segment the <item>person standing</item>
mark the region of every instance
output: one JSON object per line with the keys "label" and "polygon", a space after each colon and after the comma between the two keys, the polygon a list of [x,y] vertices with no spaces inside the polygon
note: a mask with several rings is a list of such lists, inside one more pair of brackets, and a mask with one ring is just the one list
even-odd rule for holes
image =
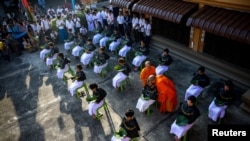
{"label": "person standing", "polygon": [[151,24],[149,23],[149,19],[146,19],[145,22],[145,32],[144,30],[145,34],[144,32],[145,36],[145,42],[146,46],[149,46],[150,42],[151,34]]}
{"label": "person standing", "polygon": [[61,17],[61,14],[60,14],[57,16],[56,25],[58,27],[58,31],[61,44],[62,43],[64,43],[64,41],[68,39],[68,34],[66,30],[65,22],[64,21]]}
{"label": "person standing", "polygon": [[121,35],[124,36],[125,34],[124,29],[124,25],[125,21],[124,17],[122,13],[122,11],[120,11],[118,16],[117,17],[118,28]]}
{"label": "person standing", "polygon": [[180,108],[179,106],[177,113],[177,117],[176,120],[172,123],[171,127],[170,132],[171,133],[175,135],[175,141],[181,141],[181,139],[193,125],[196,120],[200,115],[200,111],[199,110],[196,106],[195,104],[196,102],[196,97],[194,96],[189,96],[186,102],[180,104]]}

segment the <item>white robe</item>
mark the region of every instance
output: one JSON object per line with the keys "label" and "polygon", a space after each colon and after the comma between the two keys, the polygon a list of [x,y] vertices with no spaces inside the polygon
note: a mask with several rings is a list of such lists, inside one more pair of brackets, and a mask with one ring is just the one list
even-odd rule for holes
{"label": "white robe", "polygon": [[73,56],[78,57],[80,52],[83,48],[79,46],[75,46],[72,50],[72,54]]}
{"label": "white robe", "polygon": [[127,77],[128,76],[121,72],[118,72],[112,80],[112,84],[114,88],[120,87],[120,82],[126,79]]}
{"label": "white robe", "polygon": [[168,66],[164,65],[158,65],[156,68],[156,75],[164,74],[164,73],[168,71]]}
{"label": "white robe", "polygon": [[219,118],[223,118],[225,115],[225,111],[227,107],[227,105],[219,106],[215,105],[214,99],[209,106],[209,110],[208,117],[212,119],[212,120],[216,122],[218,119]]}
{"label": "white robe", "polygon": [[122,57],[126,57],[127,52],[130,51],[131,47],[126,45],[122,47],[119,51],[119,55]]}
{"label": "white robe", "polygon": [[116,40],[118,41],[113,41],[109,46],[109,50],[111,51],[115,51],[116,47],[120,44],[120,40]]}
{"label": "white robe", "polygon": [[101,101],[98,103],[94,102],[90,102],[88,106],[89,108],[88,107],[88,112],[90,116],[95,115],[97,115],[97,109],[101,107],[102,105],[103,107],[104,101],[103,99],[102,101]]}
{"label": "white robe", "polygon": [[89,53],[84,52],[81,57],[81,59],[80,59],[83,64],[84,65],[88,65],[90,61],[93,57],[94,55],[94,51],[93,51]]}
{"label": "white robe", "polygon": [[99,45],[105,47],[106,47],[106,42],[110,39],[106,36],[100,39],[102,40],[99,41]]}
{"label": "white robe", "polygon": [[106,63],[98,66],[99,65],[95,65],[94,68],[94,72],[97,73],[101,73],[102,69],[106,67],[107,67],[108,63],[106,60]]}
{"label": "white robe", "polygon": [[69,69],[68,65],[66,64],[64,68],[65,69],[62,69],[58,68],[57,71],[57,77],[61,79],[63,78],[65,71],[66,73]]}
{"label": "white robe", "polygon": [[43,59],[45,58],[46,54],[50,52],[50,49],[43,49],[40,53],[40,58]]}
{"label": "white robe", "polygon": [[98,33],[94,35],[93,38],[93,44],[98,44],[100,40],[103,36],[102,34]]}
{"label": "white robe", "polygon": [[182,136],[183,137],[187,132],[193,125],[193,122],[192,124],[188,124],[184,126],[180,126],[176,124],[176,119],[171,126],[170,132],[171,134],[175,134],[180,140]]}
{"label": "white robe", "polygon": [[94,24],[93,15],[91,14],[87,14],[85,15],[88,27],[88,31],[93,31],[95,29]]}
{"label": "white robe", "polygon": [[53,62],[57,57],[57,53],[53,55],[54,56],[50,58],[49,56],[46,60],[46,65],[49,66],[53,64]]}
{"label": "white robe", "polygon": [[65,50],[70,50],[71,45],[75,44],[74,43],[74,41],[69,41],[71,42],[65,42],[64,45]]}
{"label": "white robe", "polygon": [[116,137],[113,135],[111,139],[111,141],[130,141],[130,138],[128,137],[119,137],[121,138]]}
{"label": "white robe", "polygon": [[139,55],[137,56],[133,59],[132,64],[137,67],[141,66],[142,62],[148,57],[144,55]]}
{"label": "white robe", "polygon": [[136,108],[141,112],[144,112],[156,101],[151,99],[147,100],[143,99],[140,97],[137,102]]}
{"label": "white robe", "polygon": [[75,80],[70,86],[69,89],[71,96],[75,96],[73,95],[76,94],[76,89],[81,87],[83,83],[83,81],[79,81]]}
{"label": "white robe", "polygon": [[198,97],[200,95],[204,88],[201,87],[197,85],[192,85],[194,84],[190,85],[188,89],[186,90],[185,97],[185,102],[187,100],[189,96],[194,95],[192,96]]}

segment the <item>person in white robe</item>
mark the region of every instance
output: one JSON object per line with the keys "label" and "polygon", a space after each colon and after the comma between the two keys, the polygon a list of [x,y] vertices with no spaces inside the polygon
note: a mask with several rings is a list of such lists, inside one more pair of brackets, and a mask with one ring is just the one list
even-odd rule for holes
{"label": "person in white robe", "polygon": [[209,106],[208,111],[209,109],[208,116],[208,117],[214,121],[215,122],[221,122],[221,119],[224,118],[228,105],[232,102],[233,98],[233,82],[231,80],[227,80],[224,85],[223,88],[220,88],[216,96],[213,100]]}
{"label": "person in white robe", "polygon": [[196,106],[195,104],[196,102],[196,98],[195,96],[191,96],[187,98],[189,99],[183,103],[180,104],[180,106],[177,111],[177,117],[174,121],[171,126],[170,133],[175,135],[175,141],[181,141],[181,139],[194,124],[197,119],[200,115],[200,111],[199,110]]}
{"label": "person in white robe", "polygon": [[71,96],[74,96],[76,94],[76,90],[82,86],[84,82],[85,78],[86,80],[86,76],[85,73],[81,70],[83,69],[81,65],[79,63],[76,67],[76,74],[73,76],[69,78],[73,80],[73,82],[70,86],[69,89]]}
{"label": "person in white robe", "polygon": [[140,97],[137,102],[136,107],[140,112],[145,112],[157,99],[158,93],[157,88],[155,84],[155,77],[154,75],[150,75],[147,80],[147,84],[143,87],[142,93]]}
{"label": "person in white robe", "polygon": [[94,55],[94,52],[96,48],[94,44],[92,43],[92,39],[89,38],[87,41],[87,43],[86,47],[84,47],[85,52],[83,53],[80,59],[81,63],[85,66],[87,66],[90,62]]}

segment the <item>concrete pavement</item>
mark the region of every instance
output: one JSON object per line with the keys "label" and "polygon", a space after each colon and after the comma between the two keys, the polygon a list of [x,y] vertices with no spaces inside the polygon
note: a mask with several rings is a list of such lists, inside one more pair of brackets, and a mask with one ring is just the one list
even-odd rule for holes
{"label": "concrete pavement", "polygon": [[[17,57],[13,56],[14,60],[8,63],[1,62],[0,69],[1,94],[0,109],[1,116],[0,121],[0,141],[7,141],[9,140],[14,141],[21,140],[28,141],[55,141],[53,140],[62,141],[74,140],[81,141],[109,141],[114,131],[118,128],[125,111],[129,108],[135,109],[135,115],[141,128],[141,137],[140,141],[169,141],[173,140],[173,135],[169,134],[170,127],[175,118],[175,113],[170,113],[166,115],[161,115],[155,106],[152,107],[153,113],[149,116],[139,112],[135,107],[142,88],[139,79],[139,72],[132,72],[130,76],[131,85],[127,86],[124,92],[116,92],[112,86],[112,77],[117,73],[111,70],[105,78],[101,78],[93,73],[93,68],[84,68],[84,71],[87,75],[86,83],[89,84],[94,82],[97,83],[108,92],[106,100],[110,111],[106,112],[102,109],[103,116],[100,121],[94,120],[88,115],[88,107],[85,98],[81,100],[71,97],[67,89],[71,83],[70,79],[66,85],[56,77],[56,71],[49,71],[46,65],[39,57],[39,52],[30,53],[24,52],[23,56]],[[215,124],[207,116],[207,112],[208,106],[215,94],[215,89],[221,85],[222,78],[215,73],[207,71],[208,76],[211,78],[211,85],[206,91],[198,104],[199,109],[201,110],[201,115],[192,129],[189,133],[188,139],[194,141],[207,141],[207,124]],[[189,84],[193,72],[195,72],[199,66],[173,56],[174,62],[167,75],[174,81],[177,90],[179,103],[184,100],[184,93]],[[240,102],[240,96],[246,91],[236,87],[237,96],[232,105],[230,105],[222,124],[250,124],[249,115],[239,108]],[[64,52],[72,60],[71,67],[73,67],[80,62],[74,59],[72,55],[65,52],[62,44],[59,44],[60,51]],[[154,62],[158,55],[159,51],[151,50],[149,60]],[[114,66],[117,60],[117,56],[111,55],[110,66]],[[130,66],[132,60],[129,60]]]}

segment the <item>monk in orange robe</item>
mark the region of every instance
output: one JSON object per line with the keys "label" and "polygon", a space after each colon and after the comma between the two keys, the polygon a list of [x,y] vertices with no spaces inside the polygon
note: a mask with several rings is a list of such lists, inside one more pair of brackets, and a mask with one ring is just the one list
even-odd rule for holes
{"label": "monk in orange robe", "polygon": [[170,112],[176,111],[175,110],[177,106],[177,94],[173,81],[166,77],[167,76],[161,75],[157,75],[156,78],[156,84],[158,92],[158,101],[160,105],[160,112],[163,114]]}
{"label": "monk in orange robe", "polygon": [[145,63],[145,67],[141,70],[140,76],[140,80],[142,81],[143,88],[146,84],[146,82],[149,76],[152,75],[156,75],[155,68],[156,67],[152,66],[150,61],[146,61]]}

